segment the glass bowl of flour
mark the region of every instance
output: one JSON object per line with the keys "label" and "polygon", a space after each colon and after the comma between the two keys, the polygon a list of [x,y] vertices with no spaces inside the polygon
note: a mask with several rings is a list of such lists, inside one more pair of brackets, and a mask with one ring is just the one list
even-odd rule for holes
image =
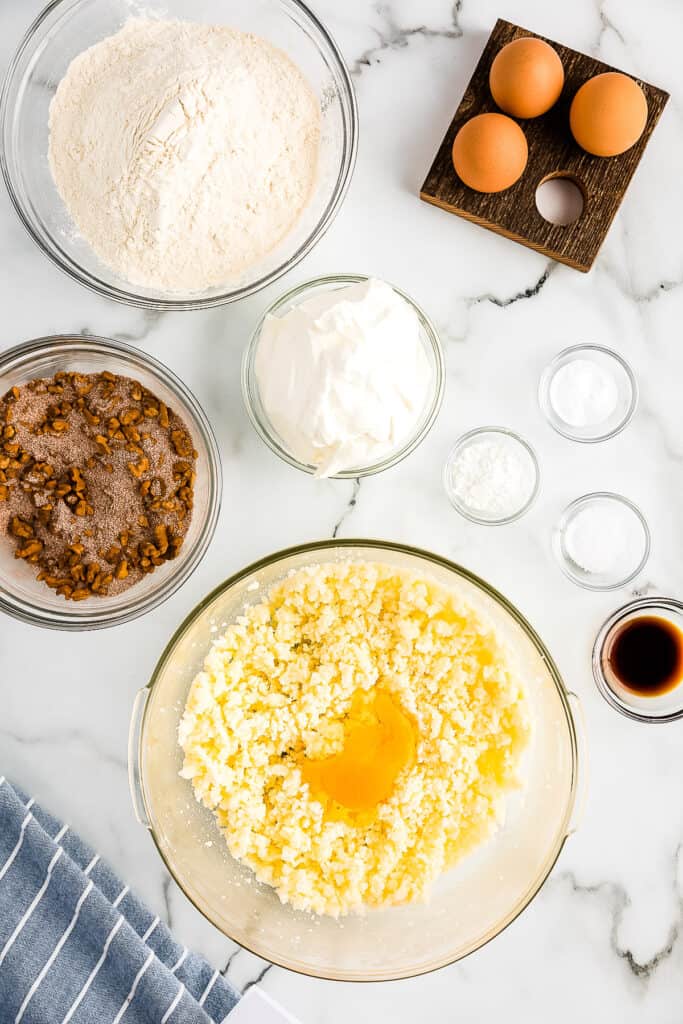
{"label": "glass bowl of flour", "polygon": [[138,4],[132,0],[58,0],[47,7],[26,34],[9,68],[0,104],[2,170],[12,202],[26,228],[45,254],[70,276],[95,291],[119,301],[154,310],[207,308],[236,300],[265,287],[294,266],[315,245],[335,217],[348,188],[355,161],[358,130],[357,108],[349,75],[334,41],[314,15],[298,0],[168,0]]}

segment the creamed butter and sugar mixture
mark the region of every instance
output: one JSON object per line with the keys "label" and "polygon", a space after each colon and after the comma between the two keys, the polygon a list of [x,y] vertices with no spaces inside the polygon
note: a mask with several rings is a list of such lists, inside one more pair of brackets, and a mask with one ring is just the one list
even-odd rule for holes
{"label": "creamed butter and sugar mixture", "polygon": [[230,851],[293,907],[333,915],[426,898],[432,881],[494,833],[503,820],[506,793],[520,784],[518,766],[530,735],[529,712],[523,684],[499,635],[456,590],[389,566],[354,561],[319,565],[295,572],[252,606],[216,640],[190,690],[178,735],[185,755],[182,775],[192,782],[197,799],[213,811]]}

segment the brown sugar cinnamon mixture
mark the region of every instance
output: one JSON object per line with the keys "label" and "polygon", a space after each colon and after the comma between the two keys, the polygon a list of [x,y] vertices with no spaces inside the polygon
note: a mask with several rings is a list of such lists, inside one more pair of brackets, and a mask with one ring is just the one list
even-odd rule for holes
{"label": "brown sugar cinnamon mixture", "polygon": [[120,593],[178,554],[191,521],[197,453],[185,423],[159,399],[135,380],[110,373],[86,374],[59,372],[53,378],[33,380],[8,392],[0,401],[0,536],[6,536],[15,546],[15,556],[36,567],[38,578],[66,599],[77,600]]}

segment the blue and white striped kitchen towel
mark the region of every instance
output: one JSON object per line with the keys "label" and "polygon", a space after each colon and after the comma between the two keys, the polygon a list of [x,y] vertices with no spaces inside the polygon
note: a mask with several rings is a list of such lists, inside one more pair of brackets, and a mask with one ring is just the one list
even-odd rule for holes
{"label": "blue and white striped kitchen towel", "polygon": [[208,963],[177,943],[163,923],[153,915],[81,839],[3,779],[0,783],[0,1024],[206,1024],[222,1022],[238,1001],[239,995]]}

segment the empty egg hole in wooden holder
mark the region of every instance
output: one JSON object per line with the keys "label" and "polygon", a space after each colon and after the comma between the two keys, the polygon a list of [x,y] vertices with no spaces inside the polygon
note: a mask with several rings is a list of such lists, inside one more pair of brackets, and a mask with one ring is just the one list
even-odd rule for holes
{"label": "empty egg hole in wooden holder", "polygon": [[[622,155],[609,158],[595,157],[582,150],[574,140],[569,127],[569,106],[579,87],[595,75],[618,69],[549,39],[545,39],[557,52],[562,60],[565,76],[563,91],[557,103],[545,114],[533,119],[519,121],[527,139],[529,154],[525,171],[515,184],[504,192],[485,194],[469,189],[458,177],[452,164],[452,148],[455,135],[464,123],[479,114],[498,111],[489,89],[489,72],[493,60],[502,47],[513,40],[525,36],[545,38],[507,21],[498,20],[488,40],[463,97],[436,155],[420,192],[423,200],[489,229],[583,272],[590,270],[669,97],[668,93],[632,76],[644,92],[648,105],[647,123],[639,141]],[[537,188],[556,179],[564,179],[579,187],[583,200],[583,208],[578,217],[566,224],[553,223],[540,214],[536,200]]]}
{"label": "empty egg hole in wooden holder", "polygon": [[585,206],[585,195],[581,183],[565,172],[555,172],[544,177],[537,186],[535,193],[535,203],[537,211],[543,219],[551,224],[561,226],[567,226],[576,222],[582,216]]}

